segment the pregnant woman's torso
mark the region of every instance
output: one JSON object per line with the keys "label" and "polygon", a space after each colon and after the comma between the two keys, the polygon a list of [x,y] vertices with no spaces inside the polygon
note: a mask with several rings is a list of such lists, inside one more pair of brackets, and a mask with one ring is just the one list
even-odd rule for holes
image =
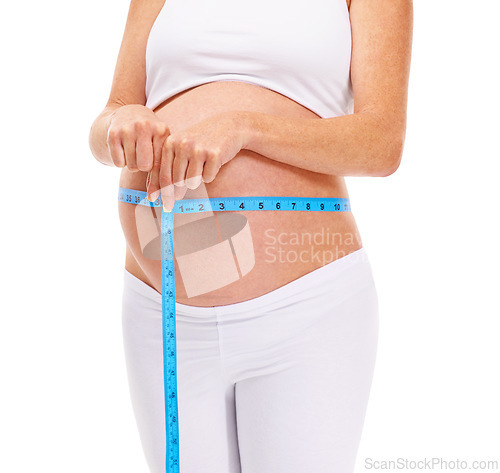
{"label": "pregnant woman's torso", "polygon": [[[176,260],[176,300],[181,303],[196,306],[224,305],[247,300],[269,292],[311,271],[360,248],[362,243],[352,212],[238,211],[246,218],[251,238],[244,231],[239,241],[237,235],[231,245],[235,259],[248,262],[248,251],[253,252],[251,269],[245,274],[239,269],[235,270],[235,260],[205,252],[194,252],[200,245],[200,226],[187,223],[191,216],[175,214],[176,235],[182,235],[183,241],[175,240],[175,249],[192,240],[192,256],[184,259],[181,268]],[[241,150],[231,161],[223,165],[214,181],[201,185],[197,191],[189,191],[184,198],[195,198],[189,192],[205,193],[209,197],[281,196],[304,197],[349,197],[343,177],[316,173],[278,162],[249,150]],[[296,102],[272,90],[252,84],[238,81],[215,81],[191,88],[168,99],[154,110],[158,117],[168,125],[171,133],[184,129],[214,114],[232,110],[247,110],[289,117],[320,119],[318,115]],[[159,259],[143,252],[144,242],[141,238],[142,227],[151,225],[136,213],[139,206],[119,202],[120,219],[127,242],[126,269],[151,287],[161,293],[161,265]],[[206,270],[208,260],[221,283],[214,282],[214,290],[189,297],[183,282],[195,282],[200,273]],[[123,168],[120,179],[120,187],[146,191],[147,172],[133,173]],[[213,218],[207,222],[207,228],[218,225]],[[231,213],[214,211],[216,218]],[[184,224],[182,231],[177,230]]]}

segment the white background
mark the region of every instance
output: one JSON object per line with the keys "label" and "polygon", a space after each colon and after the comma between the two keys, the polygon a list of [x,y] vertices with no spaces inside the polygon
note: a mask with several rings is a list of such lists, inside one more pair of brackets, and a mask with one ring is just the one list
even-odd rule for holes
{"label": "white background", "polygon": [[[120,307],[125,246],[117,214],[118,169],[100,165],[89,152],[88,137],[90,125],[106,103],[128,9],[128,1],[4,1],[0,7],[1,89],[2,279],[0,305],[0,472],[11,473],[38,471],[56,473],[147,473],[129,399],[121,334]],[[467,460],[500,458],[499,360],[500,307],[499,194],[499,94],[498,51],[500,43],[498,0],[469,1],[443,0],[436,2],[417,0],[405,153],[399,171],[387,178],[348,178],[352,205],[371,261],[379,294],[381,323],[377,364],[356,472],[365,472],[365,458],[383,459],[436,457]]]}

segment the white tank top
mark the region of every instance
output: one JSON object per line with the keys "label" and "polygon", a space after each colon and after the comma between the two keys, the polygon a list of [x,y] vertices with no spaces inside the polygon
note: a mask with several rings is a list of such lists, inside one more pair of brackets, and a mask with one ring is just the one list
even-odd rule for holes
{"label": "white tank top", "polygon": [[349,14],[345,0],[167,0],[150,31],[146,52],[146,106],[153,110],[169,97],[195,86],[214,81],[241,81],[268,88],[297,102],[324,118],[353,113],[353,98],[350,77],[351,33]]}

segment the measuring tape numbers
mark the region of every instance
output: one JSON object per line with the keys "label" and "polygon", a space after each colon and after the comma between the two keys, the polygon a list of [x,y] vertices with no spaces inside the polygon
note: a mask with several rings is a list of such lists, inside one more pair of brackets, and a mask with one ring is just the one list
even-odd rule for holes
{"label": "measuring tape numbers", "polygon": [[[166,444],[166,473],[180,473],[179,444],[179,426],[177,392],[177,365],[175,287],[174,233],[174,214],[179,213],[195,213],[221,211],[253,211],[262,210],[285,211],[351,211],[349,198],[297,197],[265,196],[251,196],[249,197],[228,197],[193,199],[177,200],[171,212],[162,211],[160,243],[161,247],[162,307],[162,328],[164,376]],[[146,192],[119,187],[118,200],[125,203],[150,207],[162,207],[161,196],[154,202],[148,201]]]}

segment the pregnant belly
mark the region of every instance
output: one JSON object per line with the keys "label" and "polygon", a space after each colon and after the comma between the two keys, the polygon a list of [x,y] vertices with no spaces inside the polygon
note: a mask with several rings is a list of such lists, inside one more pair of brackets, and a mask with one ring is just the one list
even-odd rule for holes
{"label": "pregnant belly", "polygon": [[[262,211],[216,212],[186,215],[175,214],[174,249],[175,253],[176,299],[180,303],[196,306],[224,305],[248,300],[269,292],[307,273],[360,248],[362,243],[352,212],[310,212]],[[349,197],[343,177],[315,173],[281,163],[249,150],[241,150],[233,159],[222,167],[214,181],[187,192],[184,198],[209,197],[280,196],[311,197]],[[285,96],[257,85],[233,81],[220,81],[201,85],[178,94],[159,106],[155,111],[174,133],[217,113],[232,110],[246,110],[290,117],[320,119],[316,114]],[[158,225],[160,213],[148,208],[119,202],[120,219],[127,243],[126,269],[147,284],[161,293],[161,273]],[[123,168],[120,179],[120,186],[145,191],[147,173],[129,171]]]}

